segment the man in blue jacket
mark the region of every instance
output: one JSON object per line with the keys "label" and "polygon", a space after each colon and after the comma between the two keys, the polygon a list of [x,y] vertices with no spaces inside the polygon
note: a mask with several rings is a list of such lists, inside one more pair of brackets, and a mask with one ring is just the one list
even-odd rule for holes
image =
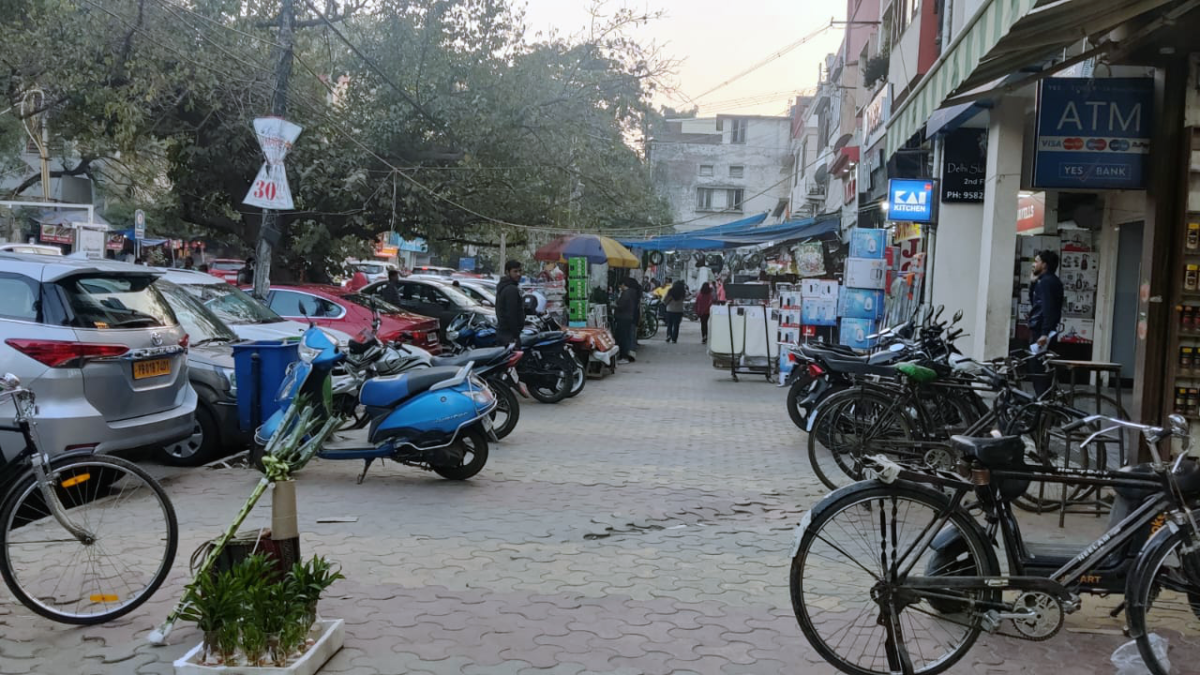
{"label": "man in blue jacket", "polygon": [[[1040,354],[1052,348],[1055,342],[1052,335],[1058,331],[1061,320],[1064,292],[1063,286],[1056,273],[1059,262],[1059,255],[1051,250],[1043,250],[1035,256],[1033,264],[1033,280],[1030,286],[1030,296],[1031,310],[1029,316],[1029,324],[1031,345],[1037,345],[1036,352]],[[1049,377],[1045,372],[1040,361],[1034,361],[1030,370],[1032,382],[1038,397],[1050,387]]]}

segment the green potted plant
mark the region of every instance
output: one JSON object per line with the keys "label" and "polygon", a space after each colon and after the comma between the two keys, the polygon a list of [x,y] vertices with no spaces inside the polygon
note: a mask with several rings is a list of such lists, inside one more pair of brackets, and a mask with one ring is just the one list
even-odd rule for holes
{"label": "green potted plant", "polygon": [[240,645],[248,666],[261,666],[266,655],[268,640],[268,630],[272,612],[273,587],[279,585],[277,570],[265,554],[255,554],[246,557],[233,568],[232,575],[237,581],[240,592]]}
{"label": "green potted plant", "polygon": [[288,575],[287,583],[291,586],[291,594],[303,607],[307,622],[307,627],[311,627],[316,621],[318,603],[323,592],[336,581],[345,578],[338,567],[322,556],[315,556],[303,563],[294,564]]}
{"label": "green potted plant", "polygon": [[[203,634],[202,663],[224,662],[232,655],[222,647],[221,636],[231,631],[236,635],[241,603],[238,581],[233,574],[226,572],[217,574],[200,576],[196,581],[197,587],[192,599],[181,615],[182,619],[194,622]],[[229,646],[226,638],[225,646]]]}

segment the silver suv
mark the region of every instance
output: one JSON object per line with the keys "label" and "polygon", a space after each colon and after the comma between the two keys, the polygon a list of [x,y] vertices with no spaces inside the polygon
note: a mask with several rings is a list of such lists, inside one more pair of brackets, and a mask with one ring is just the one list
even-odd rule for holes
{"label": "silver suv", "polygon": [[[152,285],[159,272],[143,266],[85,258],[0,254],[0,372],[13,372],[36,394],[38,406],[37,432],[40,443],[52,454],[74,449],[90,448],[104,452],[161,447],[191,435],[196,395],[188,380],[186,356],[188,337],[165,300]],[[20,435],[0,432],[0,448],[7,458],[22,450]],[[0,425],[11,424],[12,406],[0,407]]]}

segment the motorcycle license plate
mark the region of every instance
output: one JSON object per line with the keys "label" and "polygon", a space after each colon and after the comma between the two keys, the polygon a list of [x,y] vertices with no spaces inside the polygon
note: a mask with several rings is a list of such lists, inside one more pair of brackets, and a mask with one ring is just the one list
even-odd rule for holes
{"label": "motorcycle license plate", "polygon": [[530,394],[527,385],[521,381],[515,368],[510,368],[509,374],[513,382],[518,388],[524,397],[528,398]]}
{"label": "motorcycle license plate", "polygon": [[490,415],[484,415],[481,419],[485,431],[491,432],[494,427],[494,423]]}

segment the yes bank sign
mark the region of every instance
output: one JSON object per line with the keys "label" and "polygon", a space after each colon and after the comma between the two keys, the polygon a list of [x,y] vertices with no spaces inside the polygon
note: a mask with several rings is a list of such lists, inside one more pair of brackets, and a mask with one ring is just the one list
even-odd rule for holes
{"label": "yes bank sign", "polygon": [[927,223],[934,221],[934,201],[936,192],[934,181],[927,179],[890,179],[889,183],[888,200],[888,219],[894,221],[905,221]]}
{"label": "yes bank sign", "polygon": [[1037,131],[1033,186],[1042,188],[1144,189],[1153,121],[1153,80],[1148,78],[1048,78],[1039,83],[1037,118]]}

